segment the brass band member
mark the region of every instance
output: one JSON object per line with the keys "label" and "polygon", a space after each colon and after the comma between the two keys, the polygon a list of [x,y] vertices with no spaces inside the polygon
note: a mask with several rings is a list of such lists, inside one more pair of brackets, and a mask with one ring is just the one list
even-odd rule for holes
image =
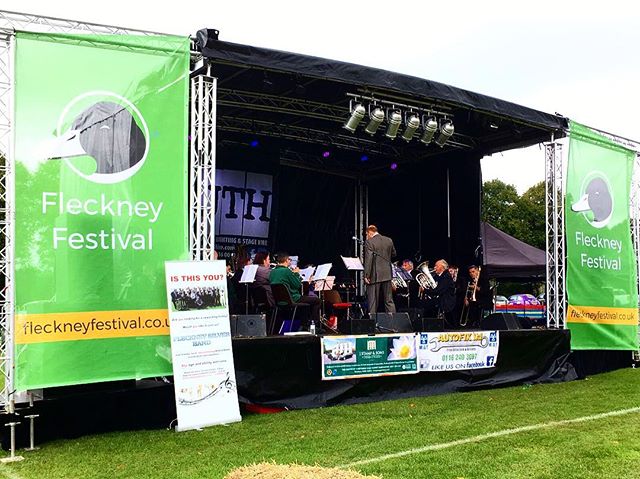
{"label": "brass band member", "polygon": [[449,327],[454,324],[452,313],[455,307],[455,285],[448,270],[448,264],[443,258],[435,262],[433,277],[437,284],[435,288],[427,292],[430,296],[430,300],[426,304],[430,314],[435,314],[438,318],[443,316]]}
{"label": "brass band member", "polygon": [[[286,286],[294,302],[306,303],[310,305],[310,316],[317,326],[320,324],[320,299],[315,296],[302,296],[302,283],[300,275],[298,274],[299,270],[297,267],[293,270],[288,267],[292,264],[288,253],[281,252],[276,254],[277,266],[270,273],[270,284],[282,284]],[[309,322],[301,324],[301,330],[308,330]]]}
{"label": "brass band member", "polygon": [[369,307],[369,313],[373,314],[377,312],[378,302],[381,295],[385,308],[385,312],[390,313],[396,312],[396,308],[392,296],[392,267],[391,258],[395,256],[396,252],[392,239],[388,237],[380,235],[375,225],[369,225],[366,231],[367,239],[364,246],[364,281],[366,285],[367,296]]}
{"label": "brass band member", "polygon": [[485,276],[481,276],[481,269],[476,265],[472,265],[468,267],[469,281],[466,294],[464,300],[464,306],[468,308],[468,315],[467,326],[474,328],[479,328],[481,320],[485,311],[492,309],[492,296],[488,281]]}

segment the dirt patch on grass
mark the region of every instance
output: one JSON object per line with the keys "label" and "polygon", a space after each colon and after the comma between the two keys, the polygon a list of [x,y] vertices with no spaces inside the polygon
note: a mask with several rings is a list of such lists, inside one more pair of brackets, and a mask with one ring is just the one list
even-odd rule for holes
{"label": "dirt patch on grass", "polygon": [[245,466],[233,470],[226,475],[224,479],[380,479],[380,476],[363,475],[355,471],[346,470],[334,468],[327,468],[315,466],[291,465],[281,465],[270,463],[261,463],[253,465]]}

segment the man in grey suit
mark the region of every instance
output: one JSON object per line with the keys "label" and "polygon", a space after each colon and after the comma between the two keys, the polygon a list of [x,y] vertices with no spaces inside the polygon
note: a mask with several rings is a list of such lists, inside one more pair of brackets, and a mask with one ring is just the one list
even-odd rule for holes
{"label": "man in grey suit", "polygon": [[367,286],[366,287],[370,315],[377,312],[379,298],[382,297],[386,313],[394,313],[396,310],[392,295],[392,288],[391,284],[392,276],[392,269],[391,258],[396,255],[395,247],[391,238],[379,234],[376,225],[369,225],[366,232],[367,238],[364,247],[365,251],[364,260],[364,280]]}

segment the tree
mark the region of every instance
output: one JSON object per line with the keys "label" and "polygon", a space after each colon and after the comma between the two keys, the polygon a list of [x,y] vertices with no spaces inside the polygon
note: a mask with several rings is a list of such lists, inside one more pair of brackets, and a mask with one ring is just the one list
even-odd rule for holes
{"label": "tree", "polygon": [[484,183],[483,188],[482,211],[482,220],[489,223],[508,234],[515,236],[517,231],[517,216],[513,214],[519,198],[515,186],[507,184],[497,179],[495,179]]}

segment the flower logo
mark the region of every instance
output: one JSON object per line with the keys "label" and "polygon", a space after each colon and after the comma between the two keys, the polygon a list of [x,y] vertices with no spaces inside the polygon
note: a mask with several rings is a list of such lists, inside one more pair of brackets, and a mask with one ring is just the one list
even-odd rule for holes
{"label": "flower logo", "polygon": [[393,340],[393,345],[390,349],[390,353],[388,356],[388,360],[399,360],[412,359],[416,357],[415,342],[414,336],[402,336]]}

